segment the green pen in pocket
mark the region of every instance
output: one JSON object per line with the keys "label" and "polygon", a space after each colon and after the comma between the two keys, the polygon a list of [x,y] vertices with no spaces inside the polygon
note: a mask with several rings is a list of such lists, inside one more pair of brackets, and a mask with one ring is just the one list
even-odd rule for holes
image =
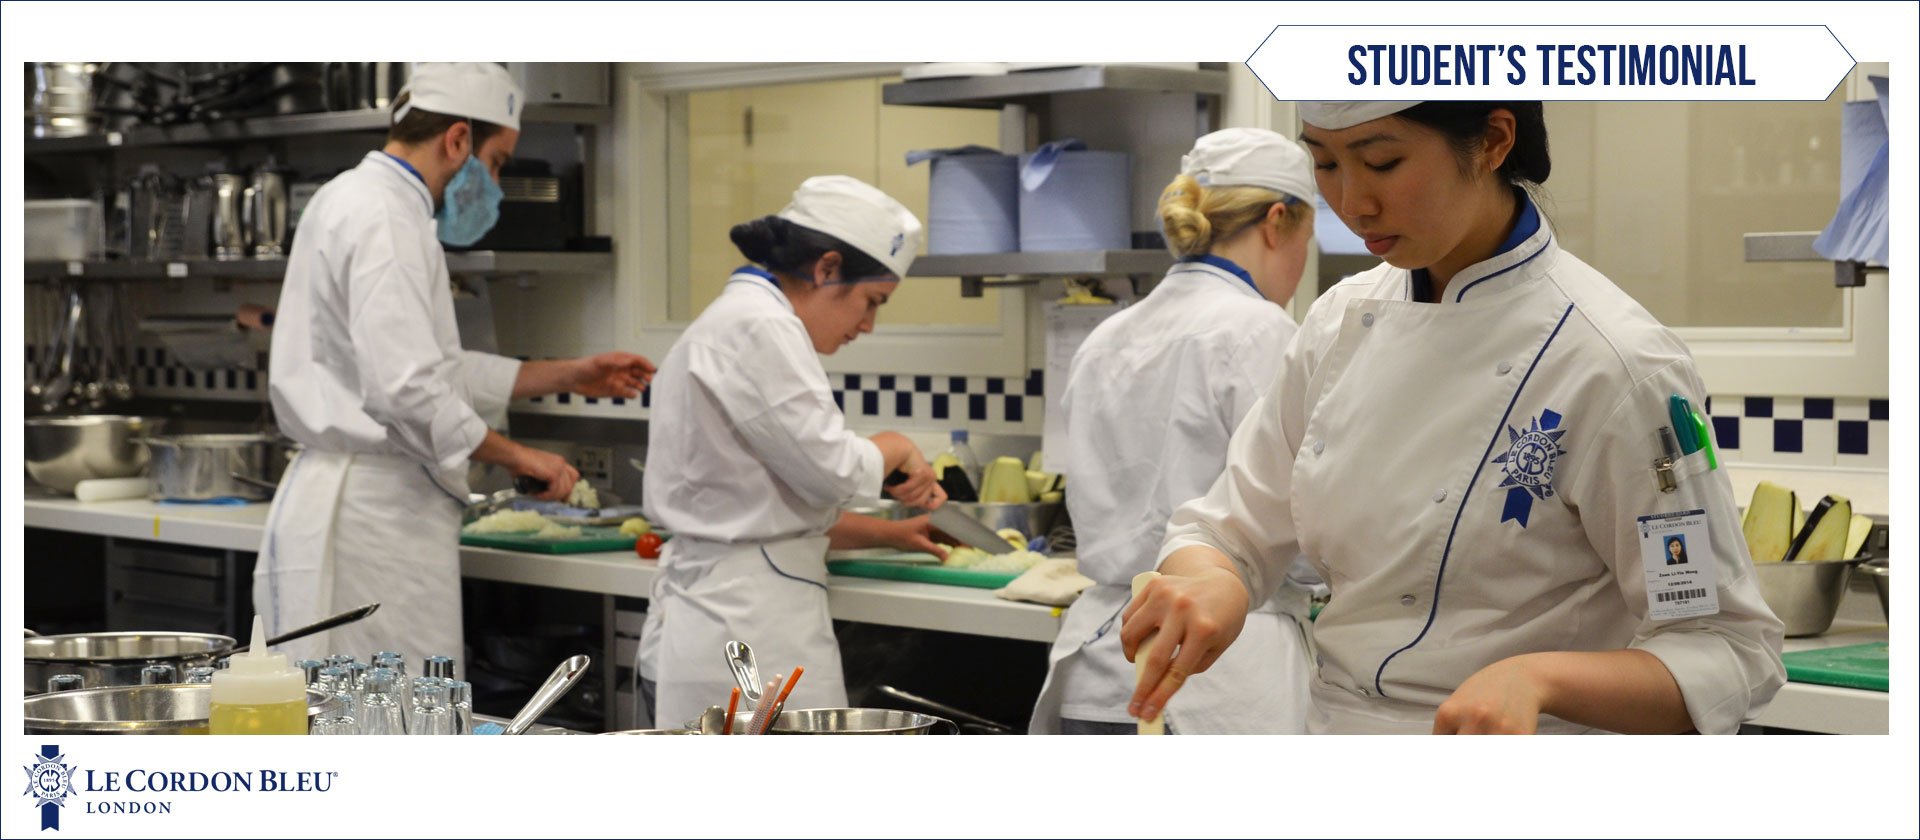
{"label": "green pen in pocket", "polygon": [[1705,450],[1709,472],[1717,469],[1717,457],[1710,433],[1707,419],[1699,413],[1691,411],[1691,422],[1700,448]]}

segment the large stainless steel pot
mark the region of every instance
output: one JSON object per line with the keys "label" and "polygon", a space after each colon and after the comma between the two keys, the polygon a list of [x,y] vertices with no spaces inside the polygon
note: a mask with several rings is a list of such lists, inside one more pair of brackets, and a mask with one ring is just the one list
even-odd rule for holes
{"label": "large stainless steel pot", "polygon": [[200,501],[230,497],[256,501],[271,499],[287,465],[291,444],[274,436],[258,434],[202,434],[153,437],[147,441],[151,450],[150,493],[151,498],[184,501]]}
{"label": "large stainless steel pot", "polygon": [[[213,666],[216,660],[246,649],[229,636],[211,634],[143,631],[34,636],[23,640],[23,687],[28,695],[44,692],[51,677],[66,674],[80,675],[84,689],[139,685],[142,668],[150,664],[174,665],[176,674],[183,675],[188,668]],[[267,640],[269,647],[362,619],[379,609],[377,603],[351,610]]]}
{"label": "large stainless steel pot", "polygon": [[48,417],[27,419],[24,446],[27,469],[36,481],[59,492],[72,493],[76,484],[86,479],[127,477],[138,475],[150,462],[149,450],[142,439],[160,431],[165,422],[159,419],[111,415],[85,415],[70,417]]}
{"label": "large stainless steel pot", "polygon": [[893,709],[863,708],[826,708],[783,711],[774,719],[769,734],[804,735],[912,735],[931,734],[936,727],[945,730],[944,734],[958,734],[958,727],[948,720],[930,715]]}
{"label": "large stainless steel pot", "polygon": [[[26,734],[66,735],[72,734],[153,735],[207,734],[209,729],[211,686],[198,684],[172,684],[168,685],[126,686],[69,691],[27,698],[23,704],[24,723]],[[309,726],[316,716],[337,714],[340,701],[328,693],[309,688],[307,696]]]}

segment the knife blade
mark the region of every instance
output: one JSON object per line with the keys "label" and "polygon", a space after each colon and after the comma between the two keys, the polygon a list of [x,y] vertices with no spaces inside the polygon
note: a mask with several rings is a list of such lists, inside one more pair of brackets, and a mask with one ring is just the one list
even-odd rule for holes
{"label": "knife blade", "polygon": [[1011,550],[1010,544],[991,529],[956,508],[943,506],[930,512],[930,524],[934,527],[972,547],[986,551],[991,554],[1001,554]]}

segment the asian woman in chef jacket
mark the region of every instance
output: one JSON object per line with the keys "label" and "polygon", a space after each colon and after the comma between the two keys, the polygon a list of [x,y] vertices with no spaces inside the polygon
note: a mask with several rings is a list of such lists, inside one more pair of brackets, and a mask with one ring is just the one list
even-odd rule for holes
{"label": "asian woman in chef jacket", "polygon": [[[1537,102],[1349,102],[1300,104],[1318,187],[1329,205],[1384,263],[1342,282],[1316,301],[1284,357],[1274,386],[1232,437],[1226,470],[1208,493],[1176,511],[1160,554],[1161,573],[1124,612],[1122,639],[1130,658],[1154,636],[1130,711],[1149,716],[1235,645],[1249,609],[1273,593],[1297,552],[1310,558],[1333,592],[1313,628],[1319,662],[1308,729],[1315,732],[1731,732],[1762,711],[1783,682],[1782,627],[1758,595],[1726,473],[1706,470],[1702,451],[1683,459],[1677,490],[1663,493],[1652,469],[1672,394],[1701,405],[1707,393],[1685,344],[1598,271],[1563,250],[1533,197],[1551,169],[1542,106]],[[1697,587],[1670,589],[1660,523],[1688,518],[1687,550]]]}
{"label": "asian woman in chef jacket", "polygon": [[[1031,733],[1124,734],[1136,731],[1127,707],[1136,680],[1116,632],[1133,575],[1151,569],[1169,517],[1178,505],[1205,494],[1225,465],[1229,437],[1273,381],[1282,353],[1298,328],[1283,309],[1301,279],[1312,232],[1313,196],[1311,158],[1296,141],[1264,129],[1231,128],[1200,137],[1159,201],[1162,229],[1177,262],[1148,296],[1099,325],[1074,355],[1063,400],[1069,444],[1049,461],[1069,476],[1068,506],[1080,538],[1078,569],[1096,582],[1068,611],[1050,657],[1051,669],[1030,726]],[[1283,582],[1275,594],[1250,613],[1237,645],[1174,699],[1167,718],[1174,731],[1191,734],[1304,732],[1310,667],[1302,625],[1308,617],[1309,592],[1297,582]]]}
{"label": "asian woman in chef jacket", "polygon": [[902,503],[933,509],[946,499],[921,453],[906,437],[889,431],[864,438],[848,430],[819,359],[873,330],[877,312],[897,287],[922,242],[922,225],[893,198],[849,176],[823,176],[805,180],[781,213],[735,226],[730,237],[752,264],[735,271],[716,300],[690,325],[668,354],[653,384],[645,501],[651,519],[675,535],[665,546],[641,642],[641,673],[657,722],[674,726],[727,699],[734,684],[724,656],[725,641],[740,640],[752,646],[763,679],[805,667],[787,708],[845,707],[847,696],[827,602],[825,552],[830,548],[888,547],[943,554],[928,536],[927,517],[890,522],[842,511],[847,507],[879,500],[885,478],[898,470],[906,479],[886,489]]}

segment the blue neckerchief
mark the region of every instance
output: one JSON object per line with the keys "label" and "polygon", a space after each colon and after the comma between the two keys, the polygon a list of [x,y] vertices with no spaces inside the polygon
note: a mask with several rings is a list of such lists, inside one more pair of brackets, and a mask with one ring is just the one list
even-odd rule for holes
{"label": "blue neckerchief", "polygon": [[1229,272],[1247,284],[1256,294],[1265,299],[1264,295],[1260,291],[1251,274],[1234,262],[1225,258],[1213,255],[1200,255],[1181,258],[1178,263],[1202,263]]}
{"label": "blue neckerchief", "polygon": [[[1496,250],[1496,256],[1514,250],[1538,231],[1540,224],[1540,218],[1536,207],[1524,190],[1516,188],[1515,192],[1520,206],[1519,216],[1513,230]],[[1426,268],[1415,269],[1411,274],[1413,301],[1430,304],[1434,297],[1431,277]]]}
{"label": "blue neckerchief", "polygon": [[417,179],[423,184],[427,183],[424,177],[415,167],[405,160],[390,153],[382,151],[382,154],[384,154],[398,164]]}

